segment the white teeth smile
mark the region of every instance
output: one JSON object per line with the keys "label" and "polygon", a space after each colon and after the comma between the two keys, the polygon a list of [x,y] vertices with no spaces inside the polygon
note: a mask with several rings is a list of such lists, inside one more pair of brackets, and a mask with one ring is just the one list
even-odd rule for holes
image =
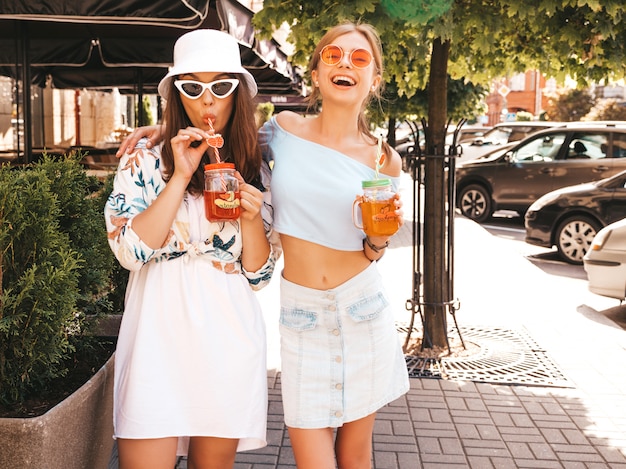
{"label": "white teeth smile", "polygon": [[346,86],[351,86],[355,85],[355,81],[351,78],[347,76],[337,76],[333,77],[332,82],[335,84]]}

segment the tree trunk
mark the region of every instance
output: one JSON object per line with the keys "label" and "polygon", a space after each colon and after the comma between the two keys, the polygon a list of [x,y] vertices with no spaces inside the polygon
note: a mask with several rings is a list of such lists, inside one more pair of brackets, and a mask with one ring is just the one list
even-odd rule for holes
{"label": "tree trunk", "polygon": [[446,186],[445,163],[443,155],[445,154],[445,130],[447,118],[447,65],[450,45],[449,41],[442,42],[439,37],[433,42],[428,90],[428,132],[425,163],[424,226],[424,318],[424,347],[429,348],[437,346],[447,347],[447,304],[450,300],[449,295],[448,269],[446,255],[448,251],[446,247],[447,235],[445,190]]}
{"label": "tree trunk", "polygon": [[396,147],[396,118],[394,117],[390,117],[388,123],[387,143],[392,147]]}

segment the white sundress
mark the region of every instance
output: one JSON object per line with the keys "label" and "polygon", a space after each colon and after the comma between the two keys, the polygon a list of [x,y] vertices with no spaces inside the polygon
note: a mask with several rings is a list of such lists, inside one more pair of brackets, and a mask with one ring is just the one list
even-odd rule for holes
{"label": "white sundress", "polygon": [[114,189],[104,209],[110,245],[123,266],[131,270],[126,297],[126,303],[116,351],[114,398],[114,437],[134,439],[179,436],[179,455],[186,455],[189,436],[210,436],[239,439],[238,452],[266,446],[267,394],[266,346],[265,324],[260,306],[253,291],[268,283],[280,250],[271,231],[271,207],[268,194],[263,211],[267,234],[272,241],[272,253],[263,268],[256,272],[243,272],[240,264],[241,238],[238,222],[210,223],[205,218],[202,197],[187,196],[177,215],[169,242],[165,248],[153,250],[142,243],[132,229],[132,218],[151,203],[164,186],[159,170],[160,148],[146,150],[142,143],[134,154],[123,157],[120,162]]}

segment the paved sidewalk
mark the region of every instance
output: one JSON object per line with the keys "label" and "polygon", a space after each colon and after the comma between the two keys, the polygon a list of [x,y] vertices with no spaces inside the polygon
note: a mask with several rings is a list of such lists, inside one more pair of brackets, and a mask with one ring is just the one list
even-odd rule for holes
{"label": "paved sidewalk", "polygon": [[[522,243],[516,251],[480,226],[464,218],[455,220],[455,295],[461,303],[456,316],[461,329],[476,326],[497,330],[520,330],[532,338],[566,379],[566,386],[520,385],[432,378],[411,378],[411,392],[379,411],[375,427],[373,467],[379,469],[457,468],[596,468],[626,468],[626,332],[600,312],[619,306],[617,301],[589,293],[586,280],[563,278],[547,273],[524,256],[532,249]],[[270,394],[267,448],[238,454],[236,469],[287,469],[295,466],[287,432],[283,424],[280,391],[280,365],[278,355],[278,282],[274,281],[259,294],[268,324],[268,382]],[[404,304],[411,295],[412,255],[410,228],[408,223],[395,238],[385,257],[379,264],[397,312],[398,325],[408,324],[410,318]],[[405,212],[410,214],[411,183],[408,179],[404,187]],[[182,459],[176,467],[186,469],[186,462]]]}

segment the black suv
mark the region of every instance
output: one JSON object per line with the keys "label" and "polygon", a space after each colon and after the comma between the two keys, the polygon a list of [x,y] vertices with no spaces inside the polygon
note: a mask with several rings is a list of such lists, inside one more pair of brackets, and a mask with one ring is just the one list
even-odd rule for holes
{"label": "black suv", "polygon": [[626,122],[606,123],[573,123],[538,132],[506,149],[496,150],[474,160],[459,163],[456,170],[457,188],[457,206],[462,214],[478,222],[486,221],[496,210],[513,210],[523,215],[531,204],[545,193],[566,186],[603,179],[626,170]]}

